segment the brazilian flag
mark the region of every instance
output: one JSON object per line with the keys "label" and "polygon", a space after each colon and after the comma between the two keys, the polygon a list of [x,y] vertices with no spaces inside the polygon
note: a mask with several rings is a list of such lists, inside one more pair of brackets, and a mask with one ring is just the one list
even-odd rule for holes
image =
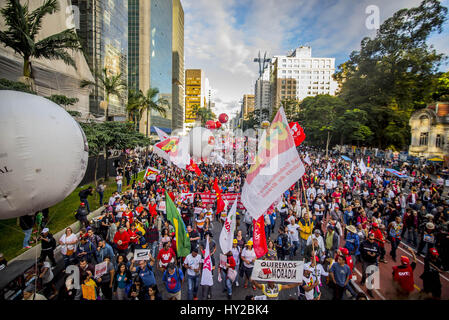
{"label": "brazilian flag", "polygon": [[191,246],[189,236],[186,229],[185,225],[175,205],[170,197],[165,190],[166,212],[167,219],[171,222],[175,229],[176,245],[176,252],[179,257],[185,257],[190,254]]}

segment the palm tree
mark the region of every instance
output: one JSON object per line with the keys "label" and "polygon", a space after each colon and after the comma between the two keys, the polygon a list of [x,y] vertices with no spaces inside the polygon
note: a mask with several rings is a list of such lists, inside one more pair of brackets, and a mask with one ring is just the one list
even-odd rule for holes
{"label": "palm tree", "polygon": [[216,118],[216,116],[212,111],[212,110],[206,107],[204,108],[199,107],[199,105],[193,105],[193,111],[196,116],[196,118],[200,120],[201,121],[201,125],[204,126],[208,120],[212,120]]}
{"label": "palm tree", "polygon": [[[122,80],[122,73],[116,74],[111,74],[107,68],[103,68],[101,73],[97,71],[95,73],[95,82],[84,80],[81,81],[81,88],[84,88],[88,86],[98,86],[104,90],[104,93],[106,97],[105,118],[108,122],[109,110],[109,104],[111,96],[116,96],[120,99],[122,99],[122,95],[123,91],[127,88],[127,84]],[[98,81],[100,84],[98,85]]]}
{"label": "palm tree", "polygon": [[23,75],[25,82],[33,83],[33,75],[31,63],[32,58],[38,59],[43,58],[54,60],[61,60],[66,64],[76,68],[75,62],[66,49],[70,49],[76,51],[82,49],[77,35],[75,29],[67,29],[59,33],[54,34],[39,41],[35,40],[41,29],[43,18],[47,15],[55,13],[60,10],[58,0],[47,0],[38,8],[30,13],[28,4],[21,5],[19,0],[7,0],[7,4],[4,8],[0,9],[0,13],[5,21],[7,27],[6,31],[0,31],[0,42],[6,46],[11,48],[17,53],[22,56],[24,62],[23,69]]}
{"label": "palm tree", "polygon": [[128,93],[128,99],[127,108],[129,121],[135,122],[134,123],[134,129],[137,130],[137,125],[140,121],[142,116],[141,111],[143,98],[144,98],[143,92],[140,90],[129,90]]}
{"label": "palm tree", "polygon": [[167,112],[166,107],[169,107],[169,101],[164,98],[157,98],[159,93],[159,88],[151,88],[147,90],[146,94],[141,93],[143,95],[141,111],[141,118],[144,112],[146,112],[147,119],[146,130],[146,137],[148,137],[148,131],[150,119],[149,116],[150,109],[151,110],[158,112],[161,116],[165,117]]}

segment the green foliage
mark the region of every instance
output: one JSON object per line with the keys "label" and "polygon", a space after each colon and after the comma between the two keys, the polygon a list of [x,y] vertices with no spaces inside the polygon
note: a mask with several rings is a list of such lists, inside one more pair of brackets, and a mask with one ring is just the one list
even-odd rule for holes
{"label": "green foliage", "polygon": [[77,98],[70,98],[64,95],[52,95],[48,97],[45,97],[50,100],[59,105],[64,106],[70,106],[75,104],[80,100]]}
{"label": "green foliage", "polygon": [[63,62],[76,68],[75,61],[66,49],[76,50],[80,50],[81,46],[77,35],[75,29],[67,29],[57,34],[52,35],[41,40],[36,39],[42,27],[42,22],[45,16],[53,14],[60,9],[58,0],[47,0],[39,7],[30,13],[28,3],[21,4],[19,0],[7,0],[5,7],[0,9],[0,13],[5,21],[6,31],[0,31],[0,42],[7,47],[11,48],[22,57],[24,61],[23,76],[33,78],[30,58],[44,58],[52,60],[62,60]]}
{"label": "green foliage", "polygon": [[73,117],[81,117],[82,115],[80,112],[71,110],[67,110],[67,114],[68,113]]}
{"label": "green foliage", "polygon": [[[285,99],[280,102],[280,106],[282,106],[289,122],[294,122],[299,120],[300,104],[298,100],[292,99]],[[277,110],[273,110],[270,121],[272,121],[274,118],[279,108],[275,109]]]}
{"label": "green foliage", "polygon": [[4,78],[1,78],[0,81],[0,90],[8,90],[19,91],[28,93],[32,94],[36,94],[28,85],[21,82],[17,82],[8,80]]}
{"label": "green foliage", "polygon": [[197,115],[196,116],[196,119],[198,119],[201,121],[201,125],[204,126],[205,126],[206,122],[210,120],[214,120],[217,118],[215,114],[214,114],[212,110],[206,107],[201,108],[199,105],[193,105],[193,114]]}
{"label": "green foliage", "polygon": [[[407,9],[401,9],[383,23],[373,39],[367,38],[362,39],[360,50],[352,52],[348,61],[339,66],[339,72],[334,76],[340,83],[340,91],[339,95],[348,105],[350,109],[359,109],[365,111],[368,118],[366,124],[372,132],[371,144],[384,149],[387,145],[393,145],[400,149],[408,144],[410,133],[408,121],[412,112],[423,107],[432,100],[438,76],[437,70],[445,57],[437,53],[433,47],[425,43],[432,32],[442,32],[442,26],[446,19],[447,9],[436,0],[424,0],[418,7]],[[356,140],[367,135],[361,135],[361,130],[355,129],[356,135],[352,137]],[[444,88],[444,77],[441,82]],[[367,129],[360,129],[366,133]]]}
{"label": "green foliage", "polygon": [[120,150],[128,148],[134,148],[138,146],[144,147],[150,145],[150,140],[140,133],[135,131],[131,123],[113,122],[107,122],[97,123],[91,122],[93,123],[80,123],[81,126],[86,136],[88,143],[90,155],[96,156],[106,150]]}
{"label": "green foliage", "polygon": [[432,96],[433,100],[438,101],[449,101],[449,72],[448,72],[441,74],[436,80],[435,91]]}
{"label": "green foliage", "polygon": [[268,119],[269,114],[269,110],[267,109],[262,109],[262,113],[261,114],[260,110],[256,110],[248,112],[248,118],[247,120],[243,120],[242,130],[244,131],[248,129],[251,129],[260,128],[261,122],[267,119]]}

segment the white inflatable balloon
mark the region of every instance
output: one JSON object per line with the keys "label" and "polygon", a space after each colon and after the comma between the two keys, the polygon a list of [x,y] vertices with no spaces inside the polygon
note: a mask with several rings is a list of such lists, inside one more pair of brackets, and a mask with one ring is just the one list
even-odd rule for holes
{"label": "white inflatable balloon", "polygon": [[85,135],[78,123],[61,107],[49,100],[39,96],[16,91],[0,90],[0,219],[5,219],[33,213],[52,206],[63,200],[78,186],[85,174],[88,158],[88,147]]}
{"label": "white inflatable balloon", "polygon": [[190,138],[190,153],[192,157],[193,157],[195,161],[199,160],[202,158],[206,160],[212,151],[213,151],[215,143],[215,138],[212,132],[206,128],[200,127],[195,127],[189,132]]}

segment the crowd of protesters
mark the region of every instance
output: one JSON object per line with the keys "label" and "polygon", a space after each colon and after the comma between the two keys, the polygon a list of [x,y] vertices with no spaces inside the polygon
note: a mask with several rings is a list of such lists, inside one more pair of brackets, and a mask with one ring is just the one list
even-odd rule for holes
{"label": "crowd of protesters", "polygon": [[[86,220],[90,210],[87,196],[93,193],[93,187],[79,194],[81,202],[77,217],[82,224],[81,231],[75,234],[69,227],[56,242],[46,228],[41,235],[42,251],[39,265],[48,297],[66,300],[94,299],[141,300],[180,299],[183,283],[187,282],[187,300],[212,299],[211,287],[200,285],[206,241],[209,241],[214,276],[218,277],[228,299],[232,298],[233,287],[248,290],[247,299],[278,299],[280,291],[296,287],[298,299],[320,300],[324,285],[333,290],[333,299],[343,299],[344,295],[357,299],[367,299],[362,293],[356,291],[350,283],[354,266],[361,265],[362,277],[360,284],[364,285],[372,267],[391,259],[399,264],[392,271],[392,277],[397,284],[397,297],[407,298],[413,290],[413,274],[416,264],[416,256],[423,255],[425,259],[424,273],[420,275],[424,285],[423,291],[436,300],[441,297],[440,273],[449,270],[448,204],[442,195],[443,185],[415,168],[404,166],[400,172],[408,178],[398,177],[385,171],[385,165],[369,163],[364,173],[356,159],[347,162],[336,153],[327,158],[318,150],[300,149],[306,169],[305,175],[295,184],[264,214],[268,253],[260,259],[279,260],[304,260],[303,283],[284,285],[271,282],[264,284],[252,281],[251,274],[256,258],[252,238],[252,217],[244,210],[238,210],[236,231],[232,251],[222,253],[228,257],[225,266],[217,266],[214,256],[216,251],[220,252],[217,239],[227,213],[216,215],[214,205],[203,204],[199,193],[213,192],[215,177],[223,193],[240,193],[244,183],[248,166],[211,164],[200,163],[201,176],[178,168],[150,153],[146,160],[132,162],[116,171],[117,191],[105,201],[101,216],[93,221]],[[165,190],[177,206],[191,240],[191,253],[186,257],[177,257],[175,231],[160,206],[165,200]],[[53,253],[56,243],[60,245],[65,270],[74,264],[79,269],[81,289],[75,289],[73,275],[65,275],[63,287],[56,289],[52,269],[55,263]],[[161,170],[154,180],[137,181],[137,171],[148,166]],[[150,260],[134,260],[135,249],[150,249]],[[408,244],[413,261],[397,252],[400,243]],[[104,262],[107,270],[99,277],[95,277],[95,265]],[[182,193],[196,193],[192,201],[180,198]],[[162,278],[163,287],[158,286],[155,278]],[[386,253],[385,245],[388,240],[392,249]],[[103,197],[104,187],[96,190]],[[123,175],[127,186],[123,189]],[[255,295],[260,288],[262,295]],[[220,228],[213,228],[214,224],[219,224]]]}

